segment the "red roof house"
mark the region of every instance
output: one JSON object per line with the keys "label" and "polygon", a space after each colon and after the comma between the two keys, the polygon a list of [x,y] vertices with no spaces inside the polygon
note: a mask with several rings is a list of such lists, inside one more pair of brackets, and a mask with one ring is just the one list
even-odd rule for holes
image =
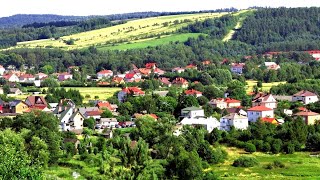
{"label": "red roof house", "polygon": [[202,96],[202,92],[192,89],[190,90],[186,90],[184,91],[186,95],[190,95],[198,97]]}

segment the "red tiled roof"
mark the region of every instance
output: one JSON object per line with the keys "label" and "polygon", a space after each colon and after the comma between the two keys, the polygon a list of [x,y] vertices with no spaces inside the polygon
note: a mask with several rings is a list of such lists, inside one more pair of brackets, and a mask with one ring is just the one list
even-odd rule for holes
{"label": "red tiled roof", "polygon": [[169,78],[162,77],[164,78],[160,78],[160,81],[164,84],[168,85],[172,83],[170,82]]}
{"label": "red tiled roof", "polygon": [[298,107],[298,110],[301,111],[308,111],[308,109],[304,107]]}
{"label": "red tiled roof", "polygon": [[274,122],[277,120],[275,118],[265,117],[260,119],[264,122],[267,122],[273,124],[278,124],[278,122]]}
{"label": "red tiled roof", "polygon": [[141,94],[139,95],[144,94],[146,94],[144,92],[137,87],[126,87],[128,88],[123,88],[122,91],[127,93],[130,94],[128,93]]}
{"label": "red tiled roof", "polygon": [[191,64],[190,64],[185,67],[188,69],[196,68],[198,66]]}
{"label": "red tiled roof", "polygon": [[131,79],[136,75],[134,73],[129,73],[125,75],[125,78],[127,79]]}
{"label": "red tiled roof", "polygon": [[245,65],[245,63],[233,63],[230,65],[234,68],[243,68]]}
{"label": "red tiled roof", "polygon": [[99,102],[97,105],[99,109],[104,108],[106,108],[110,110],[111,112],[113,109],[111,105],[108,101],[104,102]]}
{"label": "red tiled roof", "polygon": [[141,74],[148,75],[151,73],[151,69],[145,68],[140,68],[139,70]]}
{"label": "red tiled roof", "polygon": [[97,73],[98,74],[109,74],[114,73],[110,70],[103,70]]}
{"label": "red tiled roof", "polygon": [[247,110],[250,111],[269,111],[273,110],[264,106],[256,106],[254,107],[253,107]]}
{"label": "red tiled roof", "polygon": [[59,76],[62,76],[73,75],[67,72],[62,72],[64,73],[60,73]]}
{"label": "red tiled roof", "polygon": [[145,66],[147,69],[152,69],[155,65],[156,67],[156,63],[146,63]]}
{"label": "red tiled roof", "polygon": [[101,112],[99,111],[86,111],[86,115],[89,116],[97,116],[101,115]]}
{"label": "red tiled roof", "polygon": [[235,99],[229,98],[225,98],[225,100],[223,100],[227,103],[241,103],[241,101]]}
{"label": "red tiled roof", "polygon": [[309,112],[301,111],[303,112],[299,112],[294,115],[299,116],[315,116],[320,114],[314,112],[308,111]]}
{"label": "red tiled roof", "polygon": [[183,78],[179,77],[178,77],[172,82],[175,84],[188,84],[188,81]]}
{"label": "red tiled roof", "polygon": [[175,71],[185,70],[186,69],[179,67],[173,68],[174,72]]}
{"label": "red tiled roof", "polygon": [[158,119],[158,116],[154,114],[147,114],[150,116],[155,119]]}
{"label": "red tiled roof", "polygon": [[202,92],[192,89],[190,90],[185,90],[185,94],[187,95],[191,95],[202,94]]}
{"label": "red tiled roof", "polygon": [[112,80],[112,82],[119,83],[121,83],[123,80],[123,78],[119,77],[114,77]]}
{"label": "red tiled roof", "polygon": [[292,96],[303,96],[301,97],[310,96],[318,96],[316,94],[306,90],[301,90],[303,91],[300,91]]}
{"label": "red tiled roof", "polygon": [[206,60],[202,62],[203,65],[207,65],[211,64],[211,61],[210,60]]}
{"label": "red tiled roof", "polygon": [[20,78],[33,78],[35,77],[31,74],[24,74],[20,75]]}

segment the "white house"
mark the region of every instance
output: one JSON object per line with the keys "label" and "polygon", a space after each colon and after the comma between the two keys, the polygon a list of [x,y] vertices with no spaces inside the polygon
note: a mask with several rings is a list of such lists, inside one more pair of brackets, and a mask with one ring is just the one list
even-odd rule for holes
{"label": "white house", "polygon": [[192,89],[190,90],[186,90],[184,91],[186,95],[190,95],[193,96],[198,97],[202,96],[202,92]]}
{"label": "white house", "polygon": [[59,118],[62,131],[65,131],[70,130],[70,131],[74,130],[78,130],[83,129],[83,123],[85,118],[84,117],[79,111],[75,111],[75,109],[71,107],[69,107],[65,109],[65,110],[58,114],[55,115]]}
{"label": "white house", "polygon": [[244,66],[245,68],[245,63],[232,63],[231,66],[231,72],[238,74],[242,74],[243,72]]}
{"label": "white house", "polygon": [[113,72],[110,70],[103,70],[97,73],[97,78],[100,79],[104,78],[108,78],[112,76],[113,76]]}
{"label": "white house", "polygon": [[274,62],[264,62],[264,64],[267,68],[269,70],[276,70],[280,69],[280,65],[279,65]]}
{"label": "white house", "polygon": [[314,93],[313,93],[309,91],[303,90],[293,95],[292,100],[295,101],[300,101],[304,103],[304,104],[308,104],[313,103],[319,101],[318,96]]}
{"label": "white house", "polygon": [[233,126],[236,128],[234,129],[239,129],[243,130],[248,128],[248,117],[240,115],[236,113],[232,113],[228,115],[221,118],[220,121],[220,130],[222,130],[229,131],[231,126]]}
{"label": "white house", "polygon": [[216,118],[212,117],[204,117],[199,116],[195,117],[187,117],[183,118],[181,122],[179,122],[183,125],[199,126],[203,126],[209,133],[215,128],[221,129],[220,128],[220,123]]}
{"label": "white house", "polygon": [[0,75],[3,75],[5,71],[5,69],[1,64],[0,66]]}
{"label": "white house", "polygon": [[253,108],[255,106],[264,106],[268,108],[274,109],[277,108],[277,102],[275,98],[274,98],[272,94],[269,94],[259,93],[253,98],[252,103]]}
{"label": "white house", "polygon": [[218,99],[213,99],[208,103],[214,107],[220,108],[221,109],[232,108],[236,108],[240,106],[241,106],[241,101],[235,99],[229,98],[216,98]]}
{"label": "white house", "polygon": [[99,124],[103,125],[102,126],[110,127],[114,127],[119,124],[118,123],[118,122],[116,118],[101,118],[99,122]]}
{"label": "white house", "polygon": [[249,122],[255,122],[260,118],[268,117],[273,118],[274,116],[274,110],[270,108],[268,108],[264,106],[257,106],[253,107],[247,110],[247,114]]}
{"label": "white house", "polygon": [[181,110],[181,117],[188,117],[193,118],[198,117],[202,117],[206,116],[204,114],[204,110],[202,108],[194,107],[188,107]]}
{"label": "white house", "polygon": [[8,75],[3,75],[3,78],[10,82],[19,82],[19,77],[15,74],[6,74]]}
{"label": "white house", "polygon": [[74,78],[73,77],[73,75],[69,73],[65,72],[64,73],[60,73],[58,76],[58,80],[60,81],[64,81],[70,79]]}
{"label": "white house", "polygon": [[134,96],[141,96],[145,95],[145,92],[140,89],[137,87],[126,87],[128,88],[123,88],[118,94],[118,99],[120,102],[124,102],[125,99],[128,94],[132,94]]}
{"label": "white house", "polygon": [[181,73],[185,71],[185,69],[180,67],[175,67],[177,68],[173,68],[172,71],[173,72]]}

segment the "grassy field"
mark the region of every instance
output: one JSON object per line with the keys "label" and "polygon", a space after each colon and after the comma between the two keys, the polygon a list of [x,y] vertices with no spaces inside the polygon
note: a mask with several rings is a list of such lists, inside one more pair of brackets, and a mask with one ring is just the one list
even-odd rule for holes
{"label": "grassy field", "polygon": [[143,41],[139,41],[131,43],[126,43],[118,45],[112,46],[101,46],[97,48],[100,50],[121,50],[134,49],[145,48],[150,46],[152,47],[161,45],[168,44],[171,42],[184,42],[188,40],[188,38],[196,38],[203,33],[185,33],[183,34],[176,34],[159,38],[151,39]]}
{"label": "grassy field", "polygon": [[[149,40],[151,35],[155,35],[161,33],[170,32],[174,32],[178,29],[187,25],[197,20],[200,21],[208,18],[212,18],[219,17],[228,13],[199,13],[197,14],[189,14],[177,15],[154,17],[150,18],[140,19],[129,21],[127,23],[101,29],[89,31],[68,36],[64,36],[57,40],[51,39],[22,42],[18,43],[17,48],[26,47],[59,47],[65,49],[83,48],[92,45],[98,45],[96,46],[121,43],[128,42],[133,42],[140,41],[145,39]],[[75,45],[67,45],[64,40],[75,39]],[[180,22],[177,24],[173,23],[177,20]],[[184,20],[188,20],[192,22],[184,22]]]}
{"label": "grassy field", "polygon": [[112,96],[116,91],[120,91],[122,89],[118,88],[102,87],[73,87],[69,88],[65,88],[66,90],[69,89],[74,89],[79,90],[80,93],[84,98],[86,95],[90,95],[90,98],[86,98],[84,99],[84,103],[88,102],[88,100],[90,100],[94,99],[95,96],[98,96],[100,100],[104,100]]}
{"label": "grassy field", "polygon": [[[320,159],[316,157],[310,157],[309,154],[311,153],[304,152],[300,152],[293,154],[288,155],[284,154],[280,154],[276,155],[268,154],[258,152],[251,154],[247,154],[242,150],[235,148],[230,148],[226,148],[229,155],[227,160],[225,163],[211,166],[210,168],[222,179],[245,179],[243,180],[252,179],[291,179],[289,180],[298,179],[319,179],[320,175],[319,167],[320,169]],[[261,163],[257,166],[249,168],[233,167],[232,165],[233,161],[241,155],[254,157]],[[285,164],[285,168],[276,168],[270,170],[265,168],[266,165],[276,160],[280,161]]]}
{"label": "grassy field", "polygon": [[[264,91],[268,91],[270,90],[272,86],[276,86],[280,84],[284,84],[287,82],[283,81],[285,82],[278,82],[266,83],[262,83],[262,87],[261,90]],[[247,93],[249,93],[253,91],[253,88],[256,84],[257,86],[257,81],[252,80],[248,80],[246,81],[247,83],[246,89]]]}
{"label": "grassy field", "polygon": [[[98,96],[100,100],[104,100],[112,96],[117,91],[121,90],[120,88],[112,87],[113,88],[107,87],[67,87],[66,90],[70,89],[74,89],[79,90],[80,94],[84,97],[86,97],[87,94],[88,96],[89,94],[90,98],[86,98],[84,99],[84,103],[86,103],[90,100],[94,99],[95,96]],[[12,97],[20,100],[24,100],[29,96],[33,94],[31,93],[27,93],[25,94],[13,96]],[[45,94],[38,94],[41,96],[45,96]]]}

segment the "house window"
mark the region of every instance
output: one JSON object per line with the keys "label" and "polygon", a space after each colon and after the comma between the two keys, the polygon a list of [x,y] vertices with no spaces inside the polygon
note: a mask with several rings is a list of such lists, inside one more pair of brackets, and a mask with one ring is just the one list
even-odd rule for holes
{"label": "house window", "polygon": [[259,115],[259,112],[256,112],[256,115]]}

